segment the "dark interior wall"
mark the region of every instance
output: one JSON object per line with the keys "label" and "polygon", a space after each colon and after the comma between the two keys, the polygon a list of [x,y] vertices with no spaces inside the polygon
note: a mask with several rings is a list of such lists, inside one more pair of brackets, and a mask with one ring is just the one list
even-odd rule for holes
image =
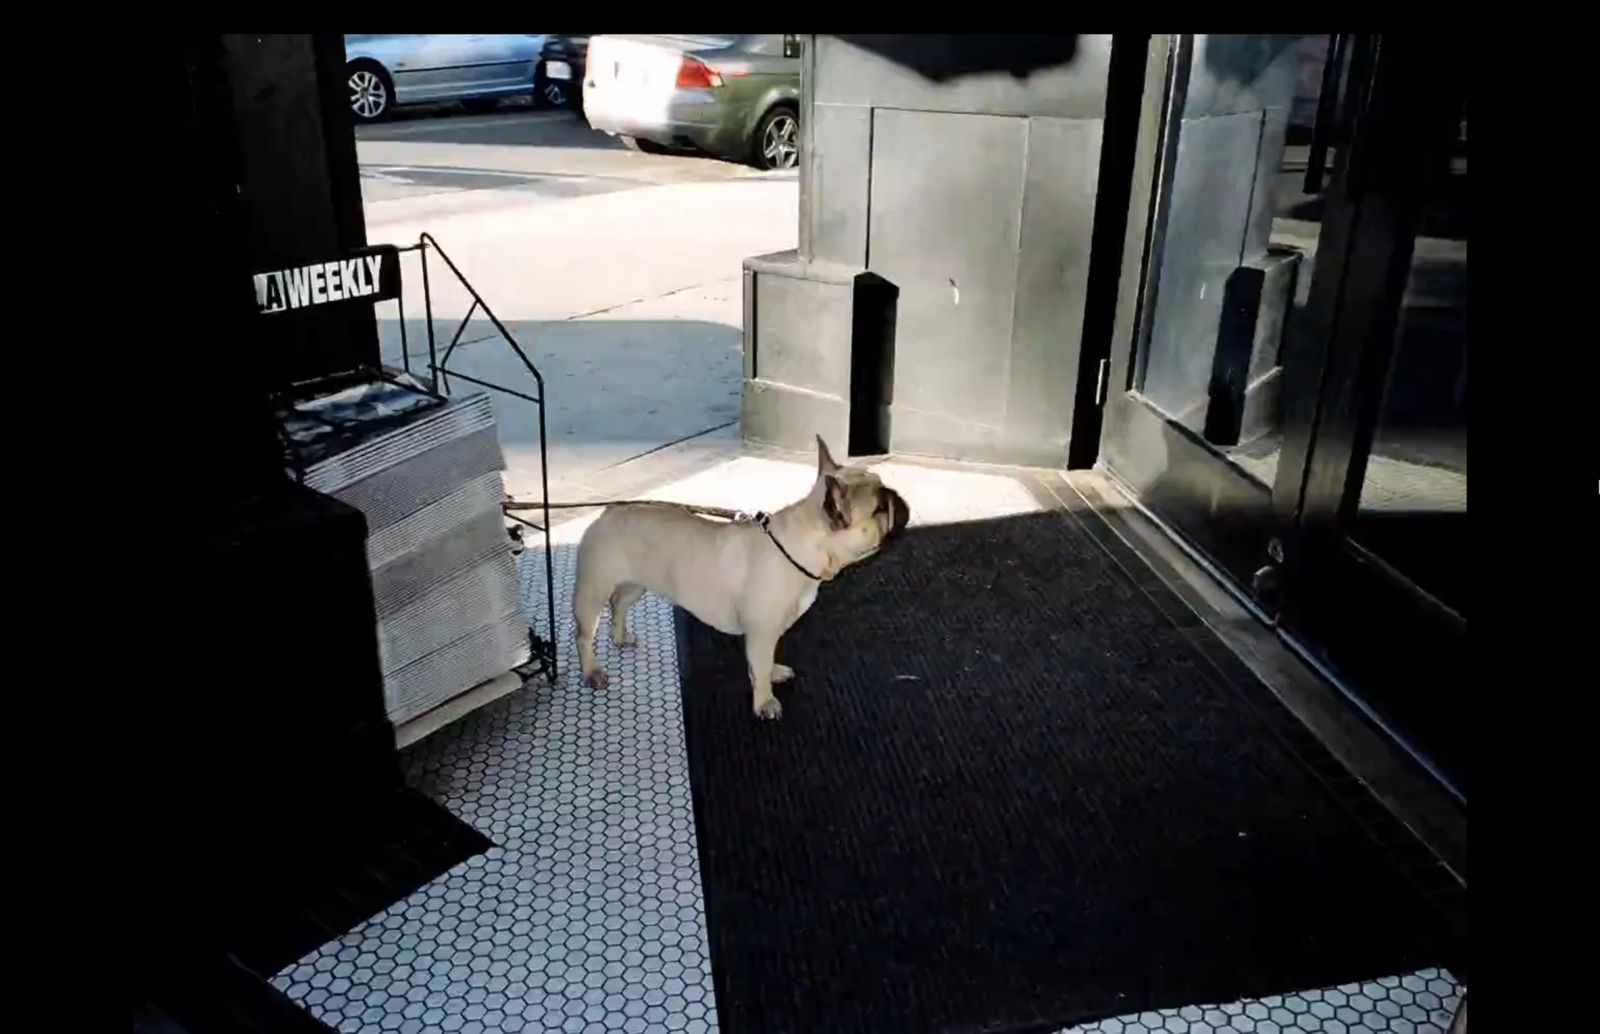
{"label": "dark interior wall", "polygon": [[[276,255],[317,253],[361,223],[360,201],[331,204],[330,177],[355,178],[354,152],[288,173],[274,133],[314,146],[296,127],[299,116],[332,82],[284,56],[314,53],[311,37],[227,37],[197,32],[155,51],[147,69],[164,102],[151,110],[177,114],[176,149],[142,203],[162,234],[158,245],[186,259],[182,304],[159,315],[159,344],[146,350],[141,371],[153,375],[168,406],[157,452],[141,453],[137,467],[160,532],[139,552],[148,569],[136,666],[153,675],[130,708],[125,808],[130,834],[114,871],[127,880],[132,906],[120,950],[134,995],[165,995],[208,957],[238,948],[295,887],[307,886],[374,804],[400,785],[392,731],[385,717],[362,514],[289,482],[268,393],[287,368],[264,349],[249,273]],[[360,351],[325,325],[313,331],[334,351],[301,353],[321,363]],[[135,272],[150,278],[145,296],[171,287],[158,281],[171,264],[152,260]],[[322,313],[310,313],[297,326],[314,328]],[[289,211],[301,213],[292,224],[272,225]],[[136,449],[157,439],[135,434]]]}
{"label": "dark interior wall", "polygon": [[[355,144],[348,106],[343,95],[344,43],[341,34],[226,34],[222,39],[234,112],[246,252],[252,272],[267,271],[335,258],[366,244]],[[378,363],[379,351],[374,312],[369,306],[334,306],[310,319],[265,322],[256,332],[257,360],[280,384]]]}
{"label": "dark interior wall", "polygon": [[[886,401],[884,446],[897,451],[1001,462],[1065,464],[1083,360],[1082,344],[1112,49],[1109,35],[809,36],[805,65],[800,252],[760,259],[748,279],[756,323],[747,323],[746,435],[790,444],[847,422],[850,395]],[[850,362],[853,354],[882,345],[831,328],[892,325],[893,363]],[[862,319],[866,302],[851,275],[868,272],[887,286],[872,297],[894,299],[890,319]],[[885,390],[841,390],[855,370],[887,369]]]}
{"label": "dark interior wall", "polygon": [[147,362],[196,426],[210,430],[187,438],[185,476],[199,498],[223,501],[246,497],[282,480],[283,465],[266,393],[290,381],[378,362],[379,353],[373,312],[368,307],[329,307],[286,322],[256,319],[251,273],[335,256],[366,243],[355,146],[343,97],[343,36],[188,34],[176,40],[163,71],[151,73],[174,100],[169,110],[180,114],[177,160],[167,164],[143,201],[165,247],[206,258],[190,271],[182,316],[171,320]]}
{"label": "dark interior wall", "polygon": [[180,37],[160,80],[181,120],[178,155],[156,193],[145,201],[159,210],[159,223],[168,229],[166,243],[177,252],[205,256],[193,269],[183,318],[173,319],[164,329],[162,347],[150,353],[151,372],[182,402],[188,419],[207,432],[186,436],[185,481],[196,496],[221,507],[279,485],[284,478],[275,422],[267,401],[268,377],[256,354],[247,212],[240,195],[241,162],[226,55],[219,35],[194,34]]}

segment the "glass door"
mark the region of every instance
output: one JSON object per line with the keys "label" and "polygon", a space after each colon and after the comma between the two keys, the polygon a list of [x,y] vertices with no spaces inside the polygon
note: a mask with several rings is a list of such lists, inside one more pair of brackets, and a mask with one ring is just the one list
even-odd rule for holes
{"label": "glass door", "polygon": [[1323,35],[1209,35],[1154,36],[1150,51],[1110,377],[1114,389],[1106,401],[1100,459],[1147,504],[1276,615],[1282,588],[1286,528],[1293,523],[1304,459],[1284,451],[1301,440],[1285,427],[1299,413],[1285,402],[1290,391],[1315,391],[1317,355],[1309,313],[1314,281],[1330,274],[1318,265],[1327,190],[1339,167],[1338,126],[1350,116],[1350,81],[1362,78],[1367,46],[1355,38]]}
{"label": "glass door", "polygon": [[[1101,446],[1101,463],[1149,508],[1253,598],[1263,614],[1356,684],[1374,713],[1424,755],[1452,755],[1457,734],[1412,685],[1418,671],[1380,659],[1386,649],[1437,651],[1464,629],[1464,612],[1450,609],[1462,588],[1449,542],[1465,542],[1465,322],[1464,153],[1460,181],[1438,173],[1465,130],[1453,48],[1436,40],[1365,35],[1227,35],[1154,36],[1146,82]],[[1459,241],[1424,222],[1430,191],[1460,202],[1439,204],[1434,220],[1460,221]],[[1381,613],[1389,624],[1379,631],[1368,618]]]}
{"label": "glass door", "polygon": [[1412,741],[1464,797],[1467,785],[1468,578],[1474,567],[1467,535],[1467,133],[1464,49],[1454,37],[1379,37],[1374,40],[1371,73],[1356,111],[1349,170],[1331,188],[1322,231],[1341,245],[1317,271],[1339,290],[1312,299],[1319,383],[1294,392],[1286,425],[1294,439],[1286,450],[1306,457],[1280,620],[1353,685],[1381,716]]}

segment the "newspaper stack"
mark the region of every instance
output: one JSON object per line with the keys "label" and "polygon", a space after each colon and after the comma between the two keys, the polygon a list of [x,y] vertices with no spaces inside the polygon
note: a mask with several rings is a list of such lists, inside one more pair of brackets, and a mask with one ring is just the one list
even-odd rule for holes
{"label": "newspaper stack", "polygon": [[297,417],[311,412],[316,419],[296,421],[302,439],[328,427],[365,429],[351,440],[322,443],[323,456],[305,467],[305,484],[361,510],[368,520],[367,550],[378,619],[382,669],[389,720],[398,726],[529,660],[528,632],[517,614],[514,561],[502,518],[502,456],[490,399],[481,393],[440,401],[389,383],[363,385],[298,408]]}

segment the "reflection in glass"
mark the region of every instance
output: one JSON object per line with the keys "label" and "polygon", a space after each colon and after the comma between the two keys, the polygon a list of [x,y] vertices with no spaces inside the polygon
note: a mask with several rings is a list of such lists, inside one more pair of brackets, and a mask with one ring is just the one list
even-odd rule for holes
{"label": "reflection in glass", "polygon": [[1463,616],[1467,615],[1464,590],[1467,496],[1467,248],[1466,121],[1463,113],[1455,154],[1433,179],[1421,230],[1416,236],[1409,278],[1397,323],[1395,346],[1359,497],[1353,536],[1401,573]]}
{"label": "reflection in glass", "polygon": [[[1318,142],[1319,106],[1326,88],[1331,94],[1323,122],[1330,123],[1345,59],[1332,37],[1324,35],[1194,35],[1192,47],[1178,55],[1151,278],[1151,305],[1136,388],[1146,400],[1267,486],[1275,478],[1281,427],[1280,391],[1285,354],[1296,347],[1298,315],[1307,300],[1320,226],[1322,183],[1307,175]],[[1330,160],[1336,160],[1325,124],[1320,139]]]}

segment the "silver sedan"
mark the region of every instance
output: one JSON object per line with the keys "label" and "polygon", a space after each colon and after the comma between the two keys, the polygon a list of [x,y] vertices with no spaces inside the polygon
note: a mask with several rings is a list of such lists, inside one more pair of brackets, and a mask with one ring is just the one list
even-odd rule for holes
{"label": "silver sedan", "polygon": [[397,105],[433,102],[463,101],[472,107],[492,109],[502,97],[533,93],[535,69],[547,35],[513,34],[345,34],[346,66],[351,112],[358,123],[382,120]]}
{"label": "silver sedan", "polygon": [[794,168],[799,156],[800,40],[796,35],[754,34],[632,35],[595,35],[590,38],[583,88],[584,111],[592,127],[621,138],[628,145],[641,150],[690,149],[725,158],[744,160],[768,169]]}

